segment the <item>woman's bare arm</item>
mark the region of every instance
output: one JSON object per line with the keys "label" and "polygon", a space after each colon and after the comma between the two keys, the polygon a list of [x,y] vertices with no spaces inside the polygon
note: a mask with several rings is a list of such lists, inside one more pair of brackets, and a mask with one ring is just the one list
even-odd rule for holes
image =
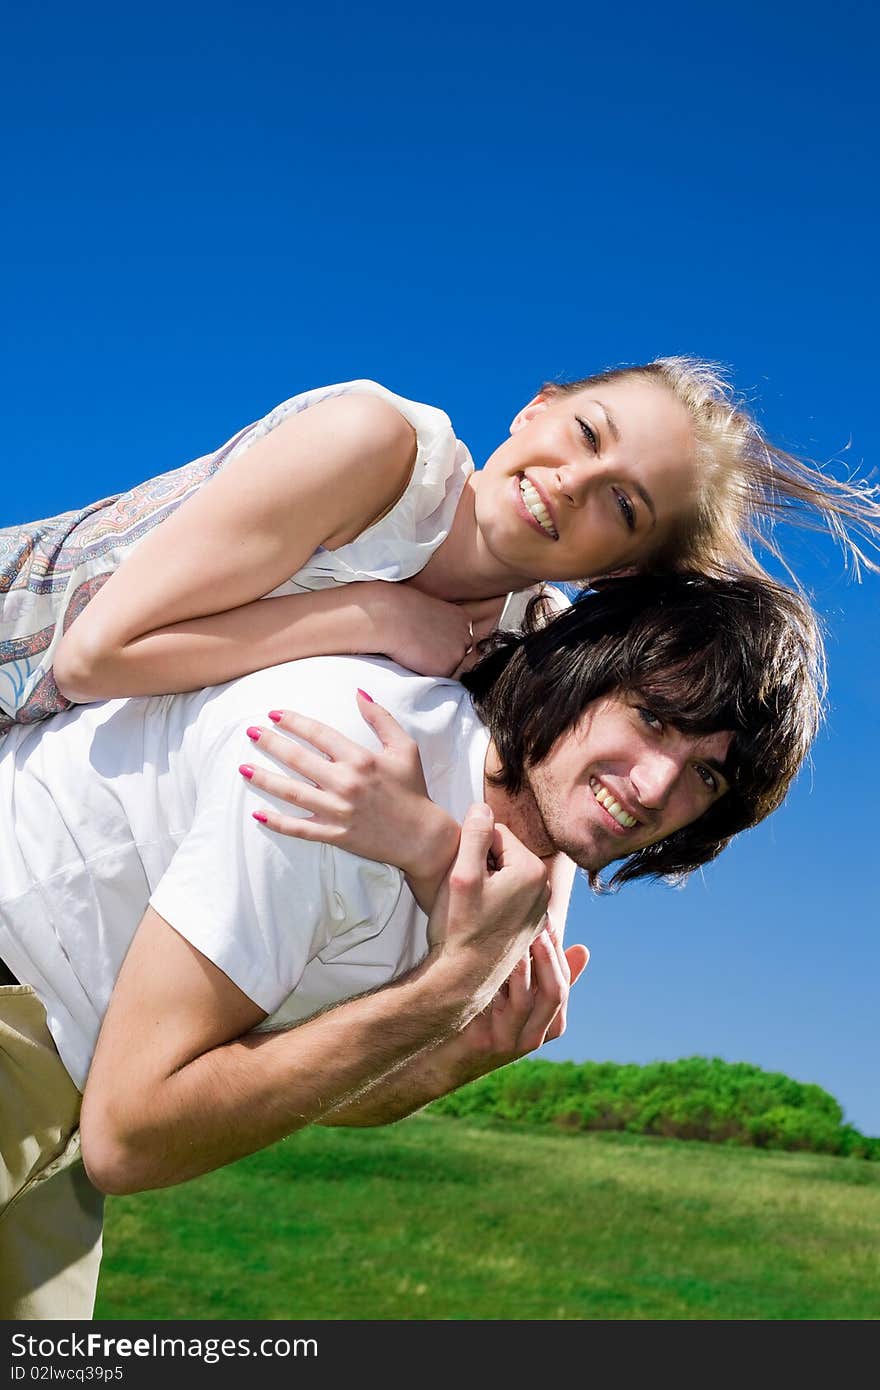
{"label": "woman's bare arm", "polygon": [[63,695],[78,702],[124,695],[170,693],[216,683],[298,656],[363,650],[365,595],[321,593],[262,601],[264,596],[293,575],[320,545],[335,548],[350,541],[391,508],[406,486],[416,455],[416,438],[411,426],[390,403],[366,394],[326,400],[288,419],[223,468],[138,545],[74,621],[60,643],[53,667],[56,681]]}

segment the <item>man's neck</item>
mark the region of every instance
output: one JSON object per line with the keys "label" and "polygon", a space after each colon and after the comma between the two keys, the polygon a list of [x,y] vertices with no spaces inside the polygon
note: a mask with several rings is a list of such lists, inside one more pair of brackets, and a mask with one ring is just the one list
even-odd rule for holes
{"label": "man's neck", "polygon": [[485,802],[492,808],[496,823],[505,824],[528,849],[541,858],[547,858],[556,854],[556,848],[550,840],[531,791],[526,787],[517,793],[512,793],[494,783],[490,778],[499,771],[501,764],[494,741],[490,740],[485,760],[483,790]]}

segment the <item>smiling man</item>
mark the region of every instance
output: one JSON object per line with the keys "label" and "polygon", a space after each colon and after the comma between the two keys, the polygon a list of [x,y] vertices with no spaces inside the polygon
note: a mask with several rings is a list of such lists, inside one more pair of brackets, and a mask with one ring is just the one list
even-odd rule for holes
{"label": "smiling man", "polygon": [[[736,832],[755,824],[780,803],[817,727],[822,693],[821,647],[810,612],[794,594],[764,582],[683,577],[615,580],[526,634],[502,634],[464,683],[416,676],[389,663],[335,657],[288,663],[203,692],[82,707],[40,728],[17,727],[8,733],[0,765],[0,952],[9,983],[0,988],[0,1303],[4,1317],[89,1317],[100,1254],[101,1192],[128,1192],[180,1182],[225,1164],[311,1124],[387,1123],[558,1035],[570,984],[585,964],[584,948],[563,949],[544,925],[548,871],[561,852],[596,878],[615,859],[618,883],[644,875],[680,876],[716,856]],[[274,769],[294,745],[276,730],[255,728],[267,711],[283,703],[368,747],[374,740],[357,713],[354,689],[366,683],[416,744],[432,799],[462,838],[452,867],[422,913],[409,886],[423,865],[383,865],[297,834],[276,835],[251,820],[253,786],[284,789]],[[236,772],[248,724],[258,767],[249,781]],[[531,956],[533,985],[524,989],[518,963]]]}

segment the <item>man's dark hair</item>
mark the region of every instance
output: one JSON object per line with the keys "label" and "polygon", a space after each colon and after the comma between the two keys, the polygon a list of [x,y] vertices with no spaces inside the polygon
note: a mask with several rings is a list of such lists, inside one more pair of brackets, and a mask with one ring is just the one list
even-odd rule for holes
{"label": "man's dark hair", "polygon": [[545,759],[554,743],[576,724],[591,703],[610,693],[636,697],[662,721],[687,734],[702,735],[729,730],[734,733],[724,770],[730,787],[700,818],[661,841],[627,857],[610,881],[611,888],[645,876],[678,880],[716,857],[737,833],[756,824],[779,806],[806,756],[820,722],[825,691],[824,649],[815,617],[804,599],[782,585],[751,577],[709,578],[699,574],[656,575],[608,580],[579,597],[572,606],[545,624],[539,599],[530,604],[523,634],[497,633],[483,644],[483,660],[462,678],[496,746],[502,766],[495,782],[514,794],[522,789],[528,769]]}

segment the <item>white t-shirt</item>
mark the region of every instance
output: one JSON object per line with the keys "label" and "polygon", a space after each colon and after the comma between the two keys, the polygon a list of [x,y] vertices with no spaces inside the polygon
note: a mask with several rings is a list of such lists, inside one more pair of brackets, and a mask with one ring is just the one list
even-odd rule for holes
{"label": "white t-shirt", "polygon": [[384,983],[416,964],[426,954],[426,921],[397,870],[327,846],[276,835],[251,818],[262,797],[236,770],[242,761],[272,763],[244,734],[249,724],[267,725],[268,710],[288,707],[322,720],[368,748],[378,744],[357,710],[355,688],[364,687],[418,740],[430,796],[460,820],[471,801],[483,799],[483,771],[489,736],[460,683],[415,675],[387,661],[325,656],[277,666],[211,689],[181,695],[113,701],[74,709],[41,726],[14,726],[0,745],[0,955],[22,982],[32,985],[46,1008],[50,1030],[69,1074],[82,1087],[118,970],[148,903],[270,1016],[264,1027],[310,1016],[318,1009]]}

